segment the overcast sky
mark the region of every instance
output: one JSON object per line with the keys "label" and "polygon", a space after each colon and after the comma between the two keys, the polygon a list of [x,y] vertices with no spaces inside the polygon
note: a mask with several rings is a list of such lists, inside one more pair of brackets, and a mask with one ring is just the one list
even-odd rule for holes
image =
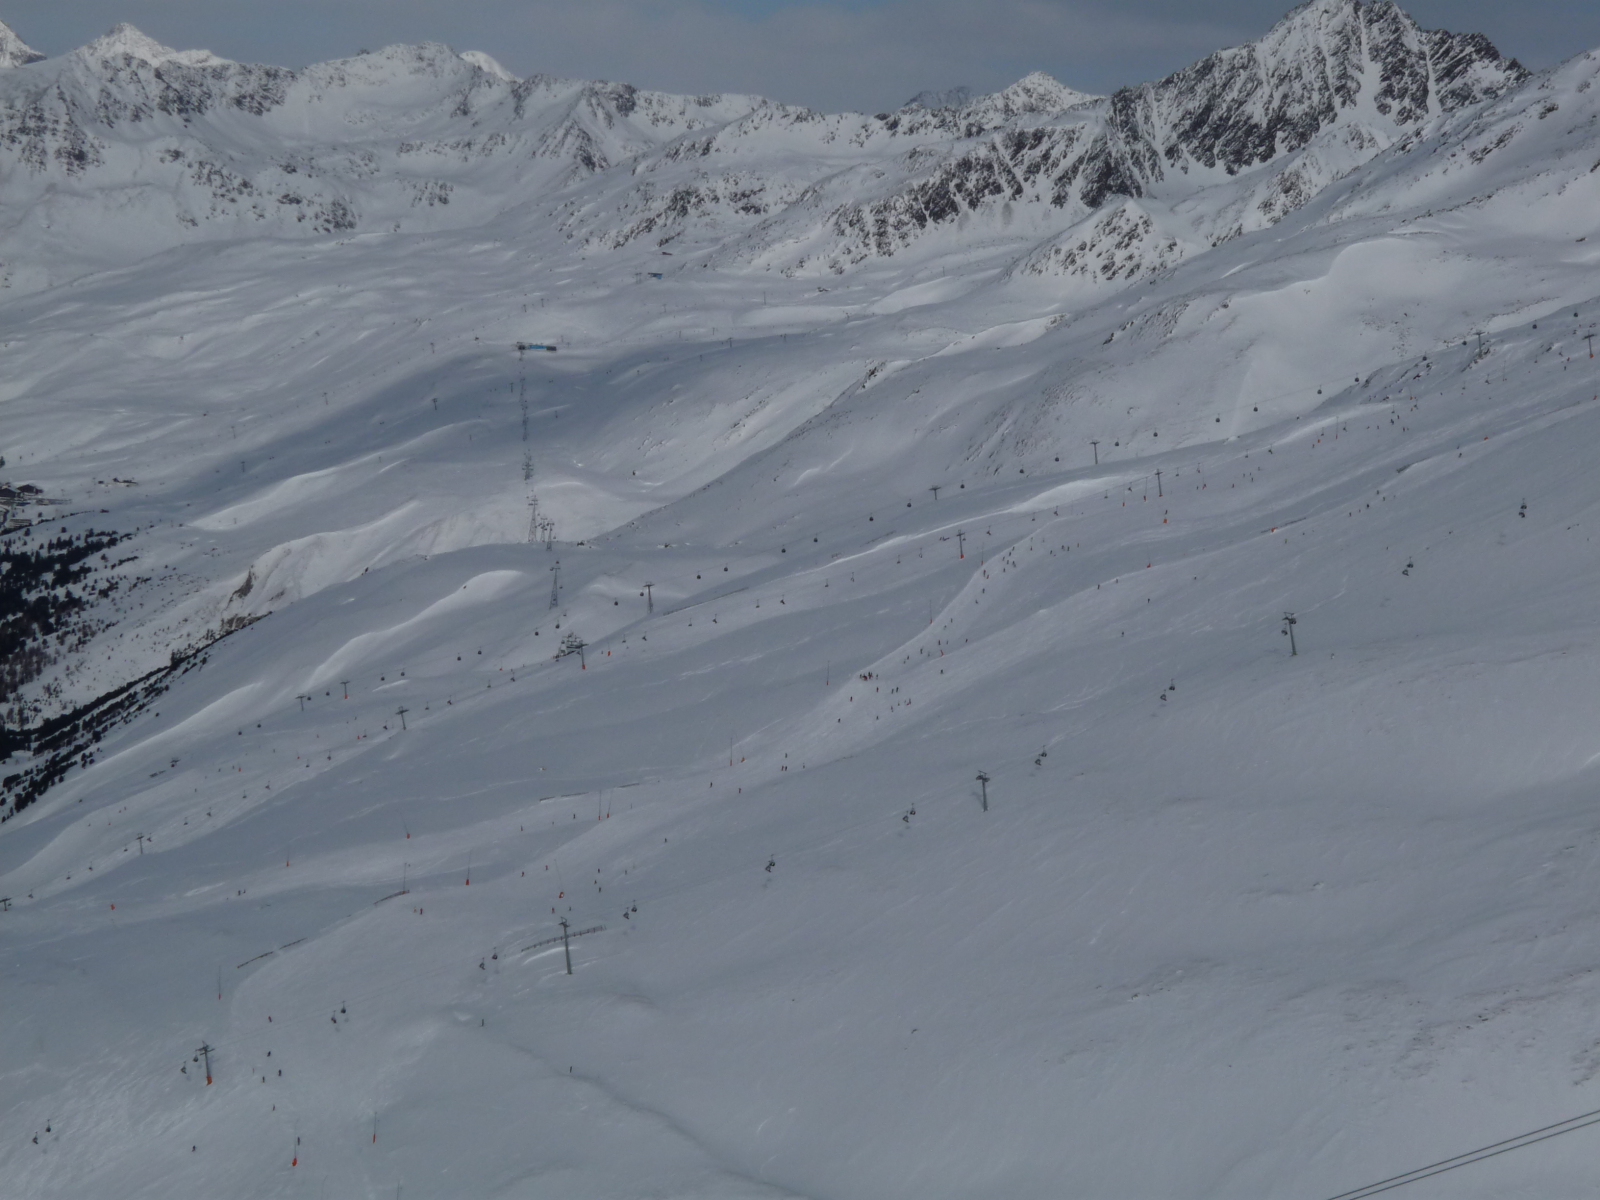
{"label": "overcast sky", "polygon": [[[202,47],[234,59],[298,66],[392,43],[431,40],[489,52],[515,73],[613,79],[678,92],[745,91],[828,110],[893,108],[923,89],[964,85],[994,91],[1031,70],[1043,70],[1080,89],[1097,93],[1164,75],[1212,51],[1261,35],[1291,6],[1283,0],[760,0],[0,0],[0,18],[46,54],[65,52],[124,20],[178,49]],[[1417,0],[1405,6],[1427,27],[1484,32],[1506,53],[1537,69],[1600,45],[1600,0]]]}

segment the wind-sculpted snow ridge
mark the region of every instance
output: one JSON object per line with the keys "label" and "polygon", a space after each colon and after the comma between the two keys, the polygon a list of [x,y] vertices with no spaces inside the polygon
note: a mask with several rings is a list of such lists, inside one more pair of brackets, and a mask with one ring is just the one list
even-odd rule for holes
{"label": "wind-sculpted snow ridge", "polygon": [[[1010,138],[1107,135],[1115,106],[1033,81],[1007,99],[931,96],[883,119],[544,79],[512,81],[486,57],[411,46],[276,76],[136,38],[0,72],[0,95],[72,115],[100,164],[26,169],[0,171],[6,212],[38,235],[0,299],[0,594],[0,1013],[0,1193],[54,1200],[407,1196],[657,1200],[1328,1197],[1597,1107],[1597,775],[1600,373],[1600,53],[1523,80],[1464,41],[1484,98],[1451,110],[1446,50],[1373,8],[1321,4],[1202,72],[1244,116],[1221,137],[1151,101],[1156,164],[1130,193],[1056,207],[1043,169],[1027,199],[986,198],[980,169],[951,187],[957,213],[855,260],[833,219]],[[1452,1194],[1566,1199],[1596,1192],[1593,1146],[1576,1133],[1461,1169]],[[161,207],[214,203],[156,170],[173,149],[249,180],[240,209],[287,193],[345,203],[353,227],[317,233],[282,205],[162,227]],[[1332,90],[1265,68],[1303,53]],[[1430,62],[1424,91],[1379,36]]]}
{"label": "wind-sculpted snow ridge", "polygon": [[[1055,238],[1116,198],[1184,208],[1181,243],[1212,244],[1282,219],[1347,171],[1445,115],[1481,104],[1527,77],[1481,37],[1425,31],[1389,1],[1314,0],[1255,42],[1216,54],[1164,80],[1096,99],[1038,72],[989,97],[918,100],[892,115],[825,115],[745,96],[675,97],[618,84],[516,79],[490,58],[437,45],[399,46],[294,72],[163,47],[126,24],[63,58],[33,63],[19,40],[0,47],[17,69],[0,76],[0,161],[25,219],[0,244],[13,286],[59,277],[62,260],[123,261],[198,237],[319,236],[471,227],[516,202],[539,204],[565,233],[589,248],[614,250],[632,243],[727,242],[727,259],[799,274],[837,274],[902,252],[940,230],[1012,240],[1021,256],[1032,243]],[[1171,239],[1147,269],[1167,262]]]}

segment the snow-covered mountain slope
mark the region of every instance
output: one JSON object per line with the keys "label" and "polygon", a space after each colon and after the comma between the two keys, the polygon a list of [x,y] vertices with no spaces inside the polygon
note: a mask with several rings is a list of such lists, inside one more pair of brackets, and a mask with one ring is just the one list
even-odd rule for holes
{"label": "snow-covered mountain slope", "polygon": [[[1219,53],[1161,82],[1098,100],[1036,73],[998,94],[939,109],[924,96],[896,114],[830,116],[743,96],[674,97],[621,85],[514,78],[490,58],[437,45],[398,47],[297,72],[228,62],[203,51],[174,52],[126,25],[63,58],[24,65],[0,76],[0,170],[6,174],[9,220],[0,247],[13,287],[59,280],[65,268],[132,259],[195,239],[420,231],[469,227],[509,208],[529,204],[591,249],[715,234],[734,261],[795,273],[843,272],[871,258],[892,256],[931,233],[1010,240],[1019,252],[1078,223],[1118,196],[1191,204],[1176,244],[1207,244],[1273,223],[1364,160],[1447,115],[1471,108],[1527,77],[1481,38],[1424,31],[1389,1],[1312,0],[1255,43]],[[5,62],[27,62],[27,50],[6,30]]]}
{"label": "snow-covered mountain slope", "polygon": [[720,123],[766,102],[740,97],[672,97],[617,85],[514,78],[485,54],[459,55],[441,45],[401,46],[297,72],[225,61],[202,51],[178,52],[159,45],[128,25],[68,55],[0,75],[0,136],[7,177],[6,259],[39,270],[39,263],[129,261],[186,241],[251,236],[318,235],[468,224],[691,130]]}
{"label": "snow-covered mountain slope", "polygon": [[[1377,112],[1371,80],[1302,146],[1232,176],[1185,153],[1094,210],[984,206],[818,277],[835,198],[892,189],[984,142],[955,121],[1108,122],[1118,106],[1047,86],[876,118],[805,116],[754,100],[673,101],[606,85],[508,82],[489,60],[414,47],[288,75],[160,49],[123,30],[114,43],[6,73],[4,93],[48,79],[40,105],[79,104],[110,62],[122,81],[114,125],[71,109],[105,161],[70,175],[50,142],[44,170],[0,175],[11,253],[52,225],[0,298],[0,506],[31,525],[3,537],[0,870],[0,1191],[33,1197],[403,1196],[470,1197],[1326,1197],[1595,1107],[1600,912],[1592,899],[1597,495],[1587,449],[1600,421],[1598,54],[1445,111],[1439,62],[1473,44],[1425,36],[1429,107],[1257,225],[1255,190]],[[158,192],[111,183],[201,145],[268,178],[351,204],[355,229],[221,215],[159,236]],[[1574,1197],[1594,1192],[1593,1146],[1581,1132],[1408,1188],[1410,1195]],[[442,146],[470,83],[471,112],[527,138],[468,150],[451,203],[392,229],[408,177],[393,130]],[[807,161],[779,215],[708,203],[634,237],[651,185]],[[1378,7],[1350,8],[1363,38],[1267,41],[1380,64]],[[1325,4],[1290,14],[1293,29],[1346,10]],[[581,129],[606,165],[567,155]]]}

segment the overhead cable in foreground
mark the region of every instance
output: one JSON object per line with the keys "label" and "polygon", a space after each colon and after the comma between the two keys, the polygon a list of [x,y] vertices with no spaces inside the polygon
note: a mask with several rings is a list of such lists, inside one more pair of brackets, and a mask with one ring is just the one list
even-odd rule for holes
{"label": "overhead cable in foreground", "polygon": [[1600,1110],[1594,1110],[1544,1127],[1342,1193],[1326,1200],[1362,1200],[1450,1170],[1465,1166],[1596,1124],[1600,1124]]}

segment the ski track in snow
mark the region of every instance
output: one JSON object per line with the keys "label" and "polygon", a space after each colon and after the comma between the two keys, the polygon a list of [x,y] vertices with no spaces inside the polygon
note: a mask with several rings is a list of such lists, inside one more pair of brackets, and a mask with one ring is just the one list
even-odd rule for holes
{"label": "ski track in snow", "polygon": [[[50,716],[210,647],[0,831],[1,1193],[31,1197],[392,1196],[823,1198],[1328,1196],[1600,1105],[1596,620],[1600,374],[1585,335],[1600,332],[1599,58],[1591,55],[1373,144],[1327,136],[1297,158],[1307,196],[1258,220],[1264,177],[1214,170],[1081,217],[976,202],[961,229],[934,226],[832,269],[797,212],[862,180],[805,184],[813,138],[851,163],[890,159],[860,121],[637,93],[634,125],[604,125],[619,92],[544,80],[541,143],[635,157],[567,176],[540,160],[535,202],[496,206],[506,164],[489,154],[476,192],[401,227],[163,235],[138,261],[67,244],[75,220],[11,182],[28,222],[64,221],[0,294],[4,478],[61,501],[12,547],[93,528],[129,534],[85,578],[97,627],[24,693]],[[443,79],[486,112],[518,87],[490,60],[421,47],[306,71],[378,144],[413,116],[441,138]],[[636,233],[660,199],[630,176],[672,178],[694,138],[759,151],[765,188],[814,198],[762,216],[704,204],[654,238]],[[1574,1134],[1407,1189],[1412,1197],[1592,1195],[1592,1134]],[[1103,118],[1104,103],[1038,77],[961,110],[969,121],[1039,103],[1056,129]],[[70,70],[204,68],[124,29]],[[1086,281],[1068,261],[1093,222],[1139,269]],[[952,137],[945,116],[900,112],[928,143]],[[284,168],[259,142],[235,148],[259,179]]]}

